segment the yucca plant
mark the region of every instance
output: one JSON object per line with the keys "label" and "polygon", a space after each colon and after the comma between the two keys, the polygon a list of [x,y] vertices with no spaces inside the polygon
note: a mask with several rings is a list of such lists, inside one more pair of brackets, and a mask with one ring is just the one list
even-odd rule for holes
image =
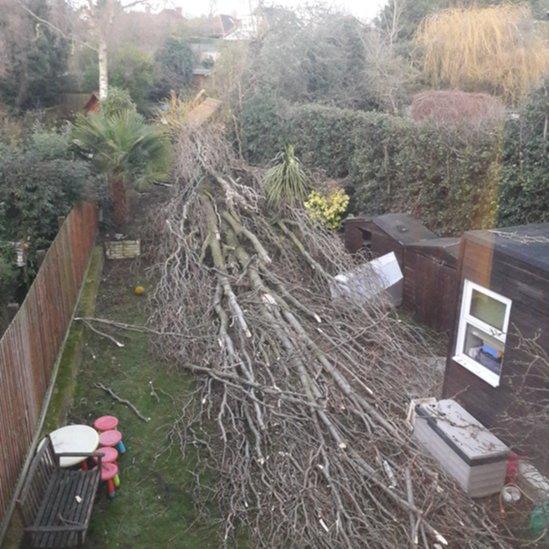
{"label": "yucca plant", "polygon": [[284,150],[275,157],[276,164],[265,173],[264,180],[264,188],[268,206],[275,209],[280,210],[287,206],[293,206],[303,203],[308,193],[309,181],[306,173],[300,161],[295,154],[293,145],[287,145]]}
{"label": "yucca plant", "polygon": [[126,187],[130,182],[137,186],[141,186],[152,181],[165,178],[167,172],[169,156],[168,141],[163,133],[158,127],[147,124],[142,116],[134,111],[128,110],[110,116],[101,113],[78,117],[73,130],[73,140],[77,147],[93,160],[98,170],[106,176],[113,209],[113,222],[120,229],[128,220],[128,209]]}

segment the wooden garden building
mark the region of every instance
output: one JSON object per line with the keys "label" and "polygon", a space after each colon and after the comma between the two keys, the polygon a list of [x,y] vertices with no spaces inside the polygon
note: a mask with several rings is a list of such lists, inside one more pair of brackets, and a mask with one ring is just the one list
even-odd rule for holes
{"label": "wooden garden building", "polygon": [[548,223],[497,229],[466,232],[462,237],[459,258],[457,283],[459,294],[455,309],[455,325],[450,342],[442,396],[456,399],[484,425],[501,433],[501,438],[530,457],[545,473],[549,473],[549,424],[545,415],[549,403],[549,227]]}
{"label": "wooden garden building", "polygon": [[394,251],[404,277],[403,301],[405,308],[411,312],[416,320],[438,331],[450,331],[453,324],[456,293],[457,263],[459,244],[459,238],[440,238],[408,214],[392,213],[373,217],[363,216],[347,218],[344,223],[346,249],[352,253],[363,251],[376,257]]}

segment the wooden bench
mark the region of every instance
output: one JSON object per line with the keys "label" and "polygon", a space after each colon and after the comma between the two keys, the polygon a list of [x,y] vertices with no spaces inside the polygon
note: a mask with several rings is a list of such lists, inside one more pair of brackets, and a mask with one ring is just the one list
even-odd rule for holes
{"label": "wooden bench", "polygon": [[50,438],[46,437],[45,441],[39,448],[32,461],[17,502],[18,507],[22,515],[25,533],[25,547],[44,548],[55,548],[72,547],[83,543],[89,523],[95,497],[100,480],[101,462],[101,455],[95,453],[99,465],[90,471],[65,469],[60,466],[60,457],[90,457],[94,454],[82,453],[66,453],[56,454]]}

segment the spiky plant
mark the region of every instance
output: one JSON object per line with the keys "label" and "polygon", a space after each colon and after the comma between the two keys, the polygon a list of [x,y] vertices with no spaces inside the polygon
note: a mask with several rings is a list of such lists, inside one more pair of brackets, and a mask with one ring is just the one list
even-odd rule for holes
{"label": "spiky plant", "polygon": [[287,145],[284,150],[275,157],[276,164],[269,169],[265,174],[264,179],[264,188],[268,206],[277,210],[283,209],[286,205],[292,207],[303,203],[308,193],[309,181],[306,173],[300,161],[295,154],[293,145]]}
{"label": "spiky plant", "polygon": [[160,129],[146,123],[143,117],[134,111],[128,110],[110,116],[101,113],[78,117],[73,130],[73,139],[75,144],[92,159],[98,170],[106,176],[113,209],[113,219],[116,226],[121,227],[128,221],[128,209],[126,193],[126,187],[130,182],[137,186],[164,178],[167,171],[169,154],[168,141]]}

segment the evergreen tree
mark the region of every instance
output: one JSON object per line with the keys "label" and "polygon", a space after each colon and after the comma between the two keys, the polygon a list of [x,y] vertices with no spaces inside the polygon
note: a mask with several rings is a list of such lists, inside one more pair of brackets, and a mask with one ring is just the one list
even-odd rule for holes
{"label": "evergreen tree", "polygon": [[190,83],[192,78],[194,61],[194,54],[192,50],[185,39],[171,36],[167,38],[163,46],[157,53],[155,57],[155,79],[157,83],[151,94],[152,99],[162,99],[166,97],[172,89],[177,92],[185,89]]}
{"label": "evergreen tree", "polygon": [[[20,109],[45,107],[56,104],[66,84],[69,49],[66,39],[50,27],[24,11],[11,11],[12,17],[6,20],[2,25],[5,35],[4,42],[6,62],[6,68],[0,79],[0,99],[10,106]],[[29,9],[42,19],[50,19],[50,8],[46,0],[31,0],[28,5]]]}

